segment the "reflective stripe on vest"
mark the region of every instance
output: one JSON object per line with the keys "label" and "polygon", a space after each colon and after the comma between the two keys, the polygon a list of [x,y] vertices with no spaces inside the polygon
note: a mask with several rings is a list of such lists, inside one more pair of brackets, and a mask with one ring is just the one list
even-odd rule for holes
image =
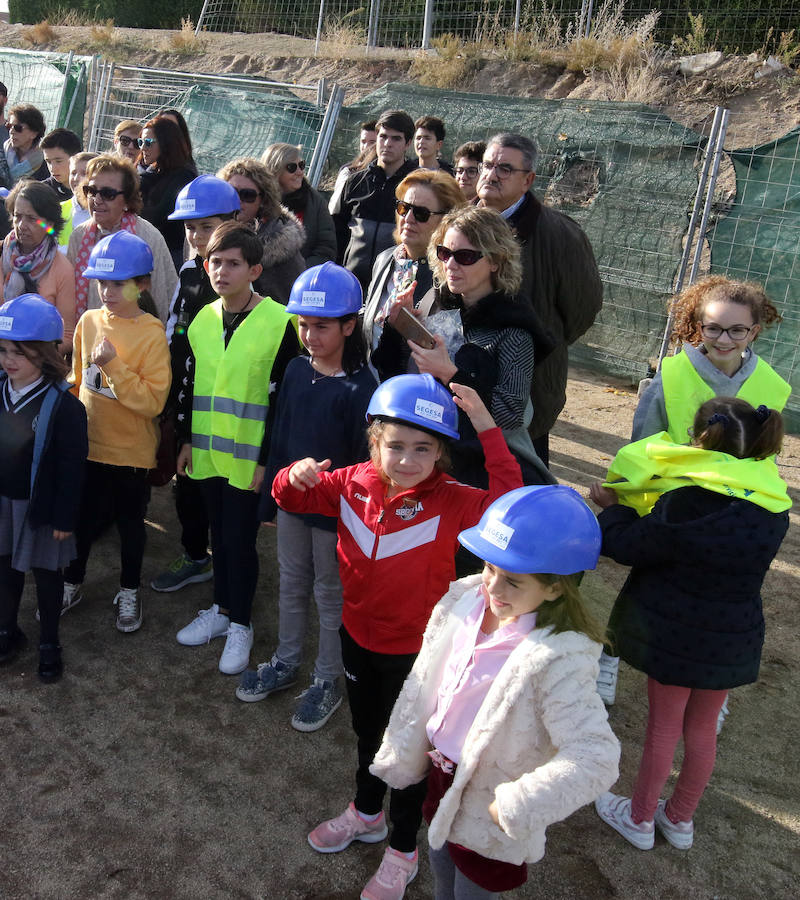
{"label": "reflective stripe on vest", "polygon": [[218,300],[202,308],[189,327],[188,335],[195,358],[195,380],[192,413],[192,478],[224,477],[234,487],[247,491],[251,483],[260,453],[270,401],[269,393],[272,368],[290,318],[285,307],[266,297],[243,319],[225,349],[222,316],[222,301]]}
{"label": "reflective stripe on vest", "polygon": [[694,485],[731,497],[747,500],[772,512],[781,512],[792,507],[785,484],[772,457],[763,460],[739,459],[728,454],[672,442],[665,432],[658,435],[646,438],[623,447],[612,462],[604,485],[616,491],[621,504],[631,507],[641,515],[648,514],[660,496],[668,491],[687,486]]}
{"label": "reflective stripe on vest", "polygon": [[[687,443],[697,409],[705,402],[716,395],[701,377],[685,352],[681,352],[663,359],[661,368],[662,384],[670,438],[677,443]],[[782,378],[762,359],[758,358],[753,372],[741,386],[736,396],[756,407],[762,404],[779,411],[783,409],[791,392],[791,386]]]}

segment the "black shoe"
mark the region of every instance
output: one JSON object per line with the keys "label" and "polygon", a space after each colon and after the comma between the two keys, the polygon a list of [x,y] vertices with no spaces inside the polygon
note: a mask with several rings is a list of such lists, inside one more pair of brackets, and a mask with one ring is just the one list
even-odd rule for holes
{"label": "black shoe", "polygon": [[10,629],[0,630],[0,665],[8,665],[14,661],[22,649],[27,646],[28,641],[26,635],[16,625]]}
{"label": "black shoe", "polygon": [[63,665],[61,651],[61,646],[57,644],[42,644],[39,649],[40,651],[38,671],[39,678],[46,683],[55,682],[61,678],[63,671]]}

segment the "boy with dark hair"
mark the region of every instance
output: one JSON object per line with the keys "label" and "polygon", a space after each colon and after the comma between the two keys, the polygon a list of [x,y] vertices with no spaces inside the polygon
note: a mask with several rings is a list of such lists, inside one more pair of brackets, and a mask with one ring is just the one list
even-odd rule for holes
{"label": "boy with dark hair", "polygon": [[338,252],[337,261],[352,271],[358,278],[364,290],[368,287],[373,264],[378,254],[394,243],[393,234],[395,226],[395,189],[402,179],[417,166],[416,161],[406,160],[405,155],[414,137],[414,122],[404,110],[387,110],[377,119],[377,158],[364,169],[353,173],[347,180],[337,205],[332,211],[337,236]]}
{"label": "boy with dark hair", "polygon": [[261,273],[263,246],[253,230],[229,220],[211,234],[203,264],[219,299],[202,307],[187,330],[190,347],[185,386],[178,399],[178,475],[187,475],[200,482],[210,523],[214,578],[214,602],[176,635],[180,645],[200,646],[217,637],[227,636],[218,669],[226,674],[238,674],[247,667],[254,638],[250,617],[258,575],[256,540],[260,524],[258,517],[259,493],[268,456],[277,392],[288,362],[298,354],[299,344],[293,321],[283,305],[255,293],[251,286]]}
{"label": "boy with dark hair", "polygon": [[69,184],[70,157],[82,151],[82,143],[77,134],[66,128],[56,128],[48,133],[41,141],[39,146],[42,152],[50,174],[48,178],[44,179],[44,183],[53,188],[61,202],[72,198],[72,191]]}
{"label": "boy with dark hair", "polygon": [[449,174],[453,174],[452,166],[440,159],[439,155],[441,151],[446,132],[443,120],[433,116],[422,116],[415,122],[414,149],[417,156],[419,167],[431,170],[441,169]]}

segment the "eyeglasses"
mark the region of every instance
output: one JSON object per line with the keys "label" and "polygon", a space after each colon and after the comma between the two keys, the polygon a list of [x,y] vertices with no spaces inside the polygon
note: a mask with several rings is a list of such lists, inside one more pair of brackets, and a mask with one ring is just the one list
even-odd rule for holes
{"label": "eyeglasses", "polygon": [[138,139],[133,138],[125,135],[121,135],[116,139],[121,146],[126,147],[138,144]]}
{"label": "eyeglasses", "polygon": [[460,177],[466,176],[470,178],[474,178],[478,176],[479,172],[479,166],[462,167],[455,167],[454,173],[456,177],[462,176]]}
{"label": "eyeglasses", "polygon": [[415,220],[420,224],[424,224],[429,220],[431,215],[444,215],[446,211],[434,211],[422,206],[406,203],[405,201],[395,200],[395,207],[397,212],[400,217],[405,217],[409,212],[413,212]]}
{"label": "eyeglasses", "polygon": [[459,266],[471,266],[478,262],[483,256],[481,252],[473,249],[465,248],[454,250],[442,245],[437,245],[436,250],[437,259],[445,263],[452,257]]}
{"label": "eyeglasses", "polygon": [[528,169],[517,168],[505,163],[495,163],[484,161],[477,167],[481,173],[488,173],[494,170],[497,173],[497,177],[501,179],[507,179],[513,172],[528,173],[532,170]]}
{"label": "eyeglasses", "polygon": [[285,165],[286,170],[293,175],[297,170],[299,168],[301,172],[305,170],[306,164],[305,160],[301,160],[296,162],[290,162]]}
{"label": "eyeglasses", "polygon": [[99,195],[104,201],[112,201],[119,195],[124,194],[124,190],[118,190],[107,187],[102,187],[98,188],[95,184],[88,184],[84,186],[84,191],[87,196],[93,197]]}
{"label": "eyeglasses", "polygon": [[241,201],[247,203],[255,202],[261,194],[261,192],[255,189],[244,188],[236,190]]}
{"label": "eyeglasses", "polygon": [[712,340],[717,339],[726,333],[733,341],[745,340],[754,326],[746,326],[742,324],[738,324],[727,328],[723,328],[717,324],[712,323],[710,324],[700,323],[700,329],[703,337]]}
{"label": "eyeglasses", "polygon": [[8,126],[9,130],[18,133],[20,133],[29,127],[24,123],[12,123],[14,124],[9,123]]}
{"label": "eyeglasses", "polygon": [[149,147],[158,142],[156,138],[137,138],[136,142],[139,148]]}

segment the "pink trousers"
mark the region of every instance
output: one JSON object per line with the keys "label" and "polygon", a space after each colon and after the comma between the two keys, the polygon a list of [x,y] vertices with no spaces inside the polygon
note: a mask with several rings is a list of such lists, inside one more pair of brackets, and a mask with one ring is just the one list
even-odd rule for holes
{"label": "pink trousers", "polygon": [[632,799],[631,814],[635,823],[653,819],[659,797],[670,774],[677,744],[682,736],[684,741],[684,759],[674,791],[666,805],[666,816],[673,822],[690,821],[713,772],[716,754],[716,729],[718,715],[727,694],[726,690],[693,689],[662,684],[648,677],[649,714],[644,748]]}

